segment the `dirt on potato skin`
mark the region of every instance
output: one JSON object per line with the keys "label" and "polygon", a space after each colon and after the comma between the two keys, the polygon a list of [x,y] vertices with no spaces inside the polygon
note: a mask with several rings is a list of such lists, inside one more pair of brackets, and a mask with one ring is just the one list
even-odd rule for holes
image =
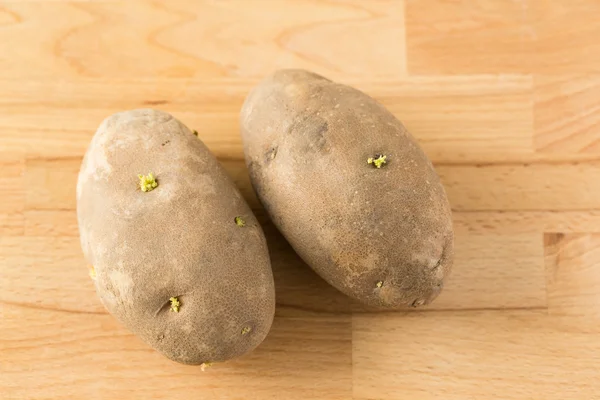
{"label": "dirt on potato skin", "polygon": [[[261,228],[246,202],[208,148],[185,126],[167,113],[148,108],[115,114],[107,118],[98,129],[83,160],[77,186],[77,213],[83,251],[88,262],[94,266],[97,293],[107,309],[135,334],[170,359],[187,364],[223,361],[240,356],[257,347],[267,335],[273,319],[275,303],[274,284],[266,242]],[[140,189],[138,174],[145,175],[151,173],[156,177],[157,187],[145,192]],[[170,298],[176,298],[180,305],[175,313]],[[244,219],[243,227],[236,224],[236,216]]]}
{"label": "dirt on potato skin", "polygon": [[[453,260],[453,231],[450,207],[443,187],[430,161],[399,120],[374,99],[357,90],[304,70],[280,70],[265,79],[249,94],[242,109],[240,121],[246,159],[252,183],[259,198],[277,227],[304,261],[328,282],[346,294],[368,305],[383,308],[416,307],[430,303],[440,292],[450,272]],[[382,155],[386,155],[386,162],[377,168],[366,160]]]}

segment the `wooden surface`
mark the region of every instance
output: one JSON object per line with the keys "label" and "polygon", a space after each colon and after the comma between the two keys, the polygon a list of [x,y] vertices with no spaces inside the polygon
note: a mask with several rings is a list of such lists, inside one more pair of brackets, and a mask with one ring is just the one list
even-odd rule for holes
{"label": "wooden surface", "polygon": [[[527,0],[283,1],[1,0],[0,13],[0,399],[490,399],[600,399],[600,23],[599,0]],[[407,125],[437,166],[453,206],[456,235],[456,260],[453,276],[440,298],[425,311],[369,313],[328,286],[300,261],[268,222],[264,222],[272,255],[278,298],[276,317],[270,336],[252,355],[206,370],[172,363],[144,345],[107,314],[96,297],[79,246],[75,214],[75,179],[85,149],[100,120],[115,111],[152,106],[169,111],[193,128],[222,161],[262,220],[266,221],[250,187],[243,165],[237,115],[246,92],[263,76],[279,67],[303,67],[356,86],[380,100]]]}

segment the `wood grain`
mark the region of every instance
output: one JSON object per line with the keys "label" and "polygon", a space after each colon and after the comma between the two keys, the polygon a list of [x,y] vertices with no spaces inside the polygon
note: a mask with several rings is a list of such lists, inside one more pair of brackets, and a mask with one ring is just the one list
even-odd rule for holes
{"label": "wood grain", "polygon": [[549,233],[545,235],[546,259],[546,270],[548,293],[548,308],[551,315],[578,316],[589,325],[594,326],[600,322],[600,293],[598,289],[600,276],[600,236],[596,234],[577,234]]}
{"label": "wood grain", "polygon": [[535,132],[534,143],[536,150],[545,153],[560,153],[564,152],[600,154],[600,143],[598,135],[598,126],[600,126],[600,105],[597,100],[597,94],[600,89],[600,74],[594,75],[579,75],[575,74],[567,76],[540,76],[535,78]]}
{"label": "wood grain", "polygon": [[408,69],[411,74],[455,74],[459,75],[520,73],[527,74],[532,72],[535,54],[535,33],[527,1],[492,1],[406,0],[407,55]]}
{"label": "wood grain", "polygon": [[1,353],[4,360],[11,361],[2,364],[0,379],[4,399],[42,398],[88,398],[95,399],[118,398],[138,399],[157,398],[170,398],[174,395],[196,398],[280,399],[283,393],[290,399],[320,398],[347,399],[351,397],[352,383],[351,323],[349,315],[315,315],[279,308],[270,335],[256,351],[242,359],[214,367],[203,373],[199,368],[175,364],[153,351],[117,323],[110,315],[85,312],[65,312],[40,308],[11,305],[3,309],[3,320],[17,322],[28,328],[3,333]]}
{"label": "wood grain", "polygon": [[[67,76],[74,73],[79,76],[120,78],[161,77],[194,78],[198,76],[216,78],[230,75],[261,77],[265,71],[280,67],[301,67],[336,76],[361,76],[367,68],[371,75],[388,78],[403,74],[405,69],[403,15],[403,3],[393,0],[329,2],[325,1],[203,1],[199,4],[190,0],[160,1],[102,1],[4,1],[2,6],[7,28],[0,33],[0,53],[4,55],[0,63],[4,77],[22,77],[21,65],[28,65],[29,76],[51,78],[57,75]],[[10,45],[15,35],[19,36],[20,46]],[[324,40],[337,46],[314,46]],[[361,57],[356,57],[355,46],[362,48]],[[352,40],[347,40],[347,32],[352,32]],[[30,51],[21,51],[20,47],[28,47]],[[88,51],[91,44],[96,51]],[[374,69],[373,60],[379,60]]]}
{"label": "wood grain", "polygon": [[358,399],[372,399],[387,398],[448,399],[482,398],[491,399],[527,399],[538,398],[562,400],[566,399],[597,398],[600,394],[600,388],[595,381],[598,376],[597,364],[600,360],[600,352],[597,347],[598,326],[588,330],[570,330],[577,321],[553,318],[544,311],[523,311],[478,311],[446,313],[410,313],[403,315],[354,315],[353,320],[353,358],[354,396]]}
{"label": "wood grain", "polygon": [[[548,1],[361,0],[0,0],[0,399],[155,399],[178,398],[235,399],[561,399],[600,399],[600,180],[600,49],[597,0]],[[276,319],[267,340],[252,354],[206,370],[174,364],[147,347],[107,314],[95,295],[80,248],[75,209],[75,181],[84,151],[101,120],[115,111],[152,106],[172,113],[195,130],[216,155],[262,222],[268,241],[277,291]],[[239,110],[248,91],[266,74],[280,67],[306,68],[352,85],[375,97],[405,123],[434,163],[451,200],[456,238],[455,269],[440,298],[426,309],[378,313],[352,301],[324,282],[299,258],[267,218],[250,185],[243,159],[238,123]]]}
{"label": "wood grain", "polygon": [[470,1],[436,0],[406,0],[406,15],[407,61],[409,74],[501,74],[512,73],[554,75],[576,73],[600,73],[600,45],[597,40],[600,29],[595,21],[600,10],[600,3],[593,0],[578,0],[568,3],[560,3],[549,6],[542,0],[496,1],[480,0]]}
{"label": "wood grain", "polygon": [[[152,80],[144,79],[119,80],[96,78],[78,78],[67,82],[35,81],[23,85],[17,81],[2,81],[0,88],[0,112],[5,113],[3,136],[7,150],[21,151],[26,137],[28,154],[39,156],[81,156],[98,124],[106,116],[120,110],[135,107],[159,107],[173,114],[198,130],[204,141],[220,155],[230,157],[239,153],[241,141],[238,131],[238,115],[245,96],[258,79],[225,78],[217,80],[161,78]],[[446,163],[461,161],[503,161],[507,157],[512,160],[521,160],[533,153],[532,78],[523,76],[481,76],[477,77],[405,77],[384,81],[371,77],[367,80],[349,78],[345,81],[373,95],[400,118],[415,135],[434,161]],[[63,118],[60,111],[69,107],[72,111],[68,121]],[[49,93],[50,98],[41,103],[35,93]],[[63,143],[54,140],[58,131]],[[156,87],[165,88],[158,93]]]}

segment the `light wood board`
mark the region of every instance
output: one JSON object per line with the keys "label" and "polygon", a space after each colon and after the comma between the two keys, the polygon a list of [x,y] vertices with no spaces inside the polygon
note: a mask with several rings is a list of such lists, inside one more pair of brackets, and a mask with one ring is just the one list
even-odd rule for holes
{"label": "light wood board", "polygon": [[[550,1],[546,0],[374,0],[370,1],[298,0],[0,0],[0,399],[446,399],[600,399],[600,23],[599,0]],[[205,372],[168,361],[141,342],[108,315],[97,299],[80,249],[75,214],[75,180],[82,156],[99,122],[115,111],[152,106],[170,112],[192,128],[220,159],[262,221],[269,241],[279,303],[271,333],[256,351],[236,361],[213,366]],[[280,67],[306,68],[357,87],[376,97],[404,122],[436,165],[454,210],[457,255],[453,275],[439,299],[423,311],[372,313],[331,288],[304,265],[266,218],[251,188],[244,165],[237,116],[247,91],[268,73]]]}

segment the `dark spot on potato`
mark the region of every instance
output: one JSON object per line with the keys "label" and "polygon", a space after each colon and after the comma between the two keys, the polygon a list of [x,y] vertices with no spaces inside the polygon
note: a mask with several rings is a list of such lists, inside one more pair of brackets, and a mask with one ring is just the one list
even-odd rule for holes
{"label": "dark spot on potato", "polygon": [[267,164],[274,160],[277,154],[278,148],[277,146],[272,146],[265,154],[265,163]]}
{"label": "dark spot on potato", "polygon": [[447,257],[447,252],[448,250],[451,245],[451,241],[446,240],[446,242],[443,247],[442,252],[438,260],[434,266],[433,266],[432,270],[435,270],[441,266],[444,262]]}
{"label": "dark spot on potato", "polygon": [[164,142],[160,145],[164,146],[170,143],[170,140],[168,140]]}
{"label": "dark spot on potato", "polygon": [[299,132],[306,123],[306,120],[310,118],[310,114],[302,113],[296,117],[295,121],[291,123],[287,129],[286,133],[291,135],[296,134]]}
{"label": "dark spot on potato", "polygon": [[320,139],[329,130],[329,126],[327,121],[319,117],[315,117],[305,120],[307,125],[303,127],[304,131],[304,135],[308,138]]}
{"label": "dark spot on potato", "polygon": [[308,144],[308,149],[316,149],[320,151],[329,150],[329,146],[327,146],[327,138],[325,134],[329,131],[329,125],[326,120],[321,120],[320,124],[314,127],[306,133],[306,137]]}
{"label": "dark spot on potato", "polygon": [[298,141],[300,148],[307,152],[311,152],[315,150],[322,151],[329,151],[326,134],[329,130],[329,125],[327,121],[319,116],[311,113],[306,113],[298,117],[297,121],[288,128],[288,133],[298,136]]}
{"label": "dark spot on potato", "polygon": [[327,140],[324,134],[329,131],[329,126],[327,121],[323,121],[322,124],[315,128],[315,130],[312,134],[314,139],[314,147],[320,150],[326,150]]}
{"label": "dark spot on potato", "polygon": [[170,103],[166,100],[147,100],[142,103],[145,105],[162,105]]}
{"label": "dark spot on potato", "polygon": [[421,299],[416,299],[412,302],[411,307],[415,308],[421,306],[425,303],[425,301]]}
{"label": "dark spot on potato", "polygon": [[323,120],[322,119],[322,123],[319,126],[315,128],[315,132],[313,134],[316,136],[321,136],[330,129],[327,121]]}

